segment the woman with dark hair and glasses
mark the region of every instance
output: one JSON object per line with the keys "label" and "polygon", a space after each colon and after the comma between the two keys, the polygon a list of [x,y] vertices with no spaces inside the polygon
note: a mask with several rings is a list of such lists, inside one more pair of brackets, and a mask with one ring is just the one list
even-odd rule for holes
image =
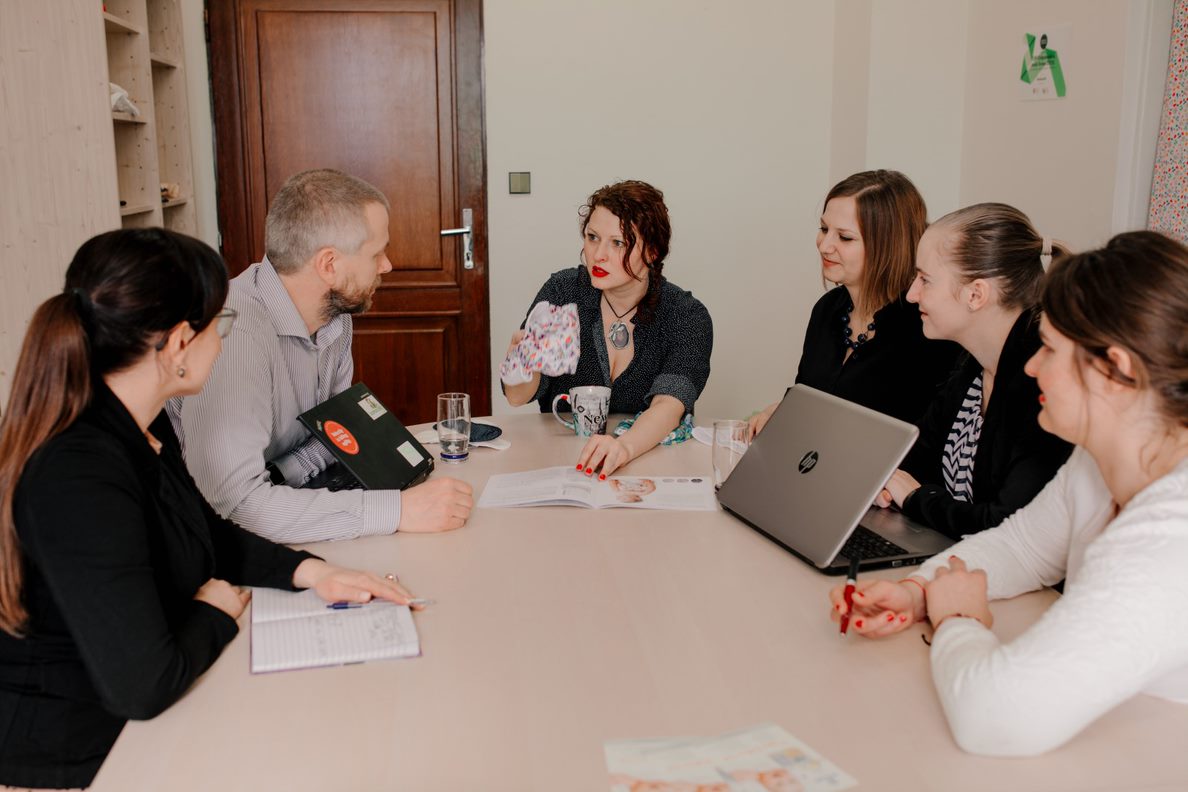
{"label": "woman with dark hair and glasses", "polygon": [[[931,645],[932,676],[955,739],[968,752],[1003,756],[1034,755],[1063,745],[1099,717],[1138,693],[1188,703],[1188,526],[1188,248],[1153,231],[1117,235],[1105,247],[1055,261],[1042,289],[1039,348],[1025,366],[1038,385],[1039,426],[1076,446],[1067,462],[1037,497],[998,526],[969,537],[926,563],[907,580],[859,582],[851,627],[868,638],[889,635],[927,617],[935,631]],[[994,635],[988,600],[1010,598],[1066,579],[1062,595],[1032,627],[1006,644]],[[833,619],[846,612],[842,589],[831,591]]]}
{"label": "woman with dark hair and glasses", "polygon": [[[538,400],[542,412],[548,411],[555,396],[578,386],[598,385],[612,388],[608,412],[639,414],[630,428],[620,436],[594,435],[585,445],[577,461],[588,476],[600,469],[602,478],[652,448],[686,423],[709,377],[713,335],[712,321],[703,303],[662,276],[671,236],[669,215],[662,192],[646,182],[630,180],[607,185],[594,192],[579,211],[579,225],[583,243],[580,255],[582,265],[554,273],[539,291],[532,305],[544,302],[557,306],[576,304],[580,327],[580,352],[575,373],[551,376],[532,371],[527,382],[503,386],[512,407]],[[509,355],[524,338],[523,329],[513,335]]]}
{"label": "woman with dark hair and glasses", "polygon": [[236,316],[223,306],[229,285],[220,256],[198,240],[158,228],[107,232],[81,245],[66,274],[65,289],[36,309],[24,341],[0,431],[0,784],[44,788],[87,787],[128,719],[150,719],[172,705],[213,662],[238,630],[236,622],[251,596],[241,585],[314,590],[325,600],[365,602],[376,596],[407,605],[411,595],[392,580],[332,566],[314,556],[269,542],[218,516],[203,499],[185,468],[176,437],[163,410],[166,399],[200,392]]}

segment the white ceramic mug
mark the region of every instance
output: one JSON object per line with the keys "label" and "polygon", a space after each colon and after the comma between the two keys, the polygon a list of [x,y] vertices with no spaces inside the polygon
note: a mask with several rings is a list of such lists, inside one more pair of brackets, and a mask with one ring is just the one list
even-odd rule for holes
{"label": "white ceramic mug", "polygon": [[[578,386],[568,392],[557,395],[552,402],[552,410],[555,418],[561,423],[575,432],[577,436],[586,437],[598,434],[605,434],[611,393],[611,389],[603,386]],[[560,400],[567,400],[570,404],[573,415],[572,421],[562,418],[557,409]]]}

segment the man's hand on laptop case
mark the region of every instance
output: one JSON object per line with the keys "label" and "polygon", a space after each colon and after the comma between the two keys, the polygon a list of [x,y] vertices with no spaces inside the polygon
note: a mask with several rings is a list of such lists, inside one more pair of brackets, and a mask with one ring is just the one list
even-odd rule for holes
{"label": "man's hand on laptop case", "polygon": [[404,491],[402,495],[400,532],[440,532],[463,527],[473,507],[472,486],[462,481],[450,478],[434,478]]}

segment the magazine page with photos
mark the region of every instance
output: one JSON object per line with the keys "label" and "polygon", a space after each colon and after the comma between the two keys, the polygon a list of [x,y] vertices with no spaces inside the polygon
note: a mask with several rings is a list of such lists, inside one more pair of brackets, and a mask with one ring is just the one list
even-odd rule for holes
{"label": "magazine page with photos", "polygon": [[604,746],[612,792],[774,792],[832,792],[857,786],[857,781],[780,727],[773,724],[763,724],[712,738],[696,737],[608,741]]}
{"label": "magazine page with photos", "polygon": [[519,473],[491,475],[477,506],[489,508],[564,505],[592,508],[622,508],[713,511],[718,508],[709,476],[612,476],[603,481],[568,467],[553,467]]}

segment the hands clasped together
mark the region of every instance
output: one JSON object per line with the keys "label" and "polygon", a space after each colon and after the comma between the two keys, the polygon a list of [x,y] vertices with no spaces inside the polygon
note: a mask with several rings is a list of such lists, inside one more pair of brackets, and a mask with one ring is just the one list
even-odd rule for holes
{"label": "hands clasped together", "polygon": [[[870,580],[859,581],[853,596],[853,608],[849,628],[863,636],[875,638],[889,636],[927,618],[936,630],[947,617],[973,617],[989,628],[994,621],[988,606],[986,573],[982,570],[968,570],[964,561],[956,556],[949,556],[949,566],[938,568],[931,583],[915,576],[900,581]],[[830,590],[831,619],[836,622],[845,614],[844,587],[838,586]]]}

